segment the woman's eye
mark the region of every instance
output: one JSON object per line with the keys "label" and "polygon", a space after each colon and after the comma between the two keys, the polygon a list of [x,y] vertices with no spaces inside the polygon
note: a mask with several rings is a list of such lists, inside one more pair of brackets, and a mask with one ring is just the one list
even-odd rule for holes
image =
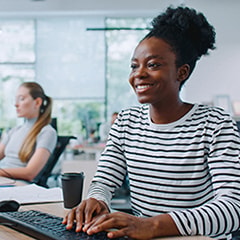
{"label": "woman's eye", "polygon": [[19,102],[20,101],[24,101],[25,98],[23,97],[19,97],[15,100]]}
{"label": "woman's eye", "polygon": [[130,66],[131,69],[135,69],[137,66],[137,65],[132,63]]}
{"label": "woman's eye", "polygon": [[150,68],[156,68],[160,66],[160,64],[158,63],[149,63],[148,66]]}

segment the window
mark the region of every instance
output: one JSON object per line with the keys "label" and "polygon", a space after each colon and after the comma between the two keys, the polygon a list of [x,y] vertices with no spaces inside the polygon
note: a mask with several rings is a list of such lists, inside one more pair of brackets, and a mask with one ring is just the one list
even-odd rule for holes
{"label": "window", "polygon": [[104,24],[104,18],[96,18],[94,22],[92,19],[84,18],[47,18],[37,20],[37,63],[36,67],[37,75],[37,81],[42,84],[47,91],[49,95],[56,99],[104,99],[105,93],[105,78],[104,66],[105,52],[104,33],[100,32],[94,33],[86,29],[94,23],[98,26]]}
{"label": "window", "polygon": [[85,29],[93,25],[102,27],[104,24],[104,17],[98,17],[94,19],[86,17],[82,18],[78,17],[41,17],[43,18],[28,20],[2,20],[0,23],[0,48],[1,52],[0,61],[0,97],[1,95],[0,110],[1,117],[0,124],[0,128],[9,128],[16,125],[17,121],[15,112],[14,103],[16,89],[22,81],[37,81],[42,85],[47,95],[51,96],[54,100],[53,111],[53,117],[57,118],[59,134],[83,134],[87,137],[89,129],[96,128],[97,123],[104,119],[105,93],[105,69],[104,65],[105,53],[105,37],[103,32],[94,33]]}
{"label": "window", "polygon": [[[53,117],[57,118],[59,135],[75,135],[87,138],[92,129],[98,130],[98,125],[115,111],[119,111],[123,108],[138,104],[135,96],[128,82],[128,77],[130,69],[130,59],[137,42],[146,34],[146,30],[149,20],[140,18],[106,18],[100,16],[92,17],[75,17],[42,17],[31,19],[0,20],[0,117],[0,128],[8,128],[16,125],[17,121],[14,104],[16,88],[22,81],[37,81],[42,85],[47,95],[52,96],[54,101],[53,110]],[[130,30],[122,30],[126,27]],[[98,31],[89,30],[94,28]]]}
{"label": "window", "polygon": [[121,18],[108,18],[106,21],[106,27],[112,30],[106,31],[106,36],[108,49],[107,54],[107,108],[109,116],[114,112],[138,104],[136,97],[128,81],[128,77],[130,72],[130,64],[132,53],[140,39],[142,39],[146,34],[148,30],[145,30],[148,26],[150,19],[138,18],[131,19]]}
{"label": "window", "polygon": [[14,101],[15,97],[14,95],[16,88],[21,82],[26,81],[33,81],[35,78],[34,63],[35,65],[35,41],[34,20],[2,20],[0,23],[0,89],[0,128],[7,128],[11,127],[17,123],[16,115],[14,105]]}
{"label": "window", "polygon": [[52,18],[42,18],[37,20],[37,39],[36,48],[37,54],[36,75],[36,79],[43,87],[48,95],[54,98],[53,116],[57,118],[59,134],[64,135],[80,135],[84,138],[88,137],[91,130],[93,129],[97,130],[98,123],[104,119],[105,93],[105,51],[104,32],[92,32],[86,30],[93,25],[101,27],[104,26],[104,17],[93,18],[67,17],[56,17]]}

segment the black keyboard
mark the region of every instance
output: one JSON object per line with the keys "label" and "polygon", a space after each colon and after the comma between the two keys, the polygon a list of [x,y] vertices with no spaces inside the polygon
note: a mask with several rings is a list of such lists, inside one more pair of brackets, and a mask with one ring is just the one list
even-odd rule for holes
{"label": "black keyboard", "polygon": [[[106,236],[107,232],[102,232],[92,235],[88,235],[84,232],[80,232],[76,233],[73,228],[72,230],[67,230],[65,225],[62,224],[62,218],[53,215],[38,211],[32,210],[27,211],[5,212],[0,212],[0,224],[9,227],[40,240],[100,240],[111,240]],[[122,240],[127,238],[117,238],[117,240]]]}

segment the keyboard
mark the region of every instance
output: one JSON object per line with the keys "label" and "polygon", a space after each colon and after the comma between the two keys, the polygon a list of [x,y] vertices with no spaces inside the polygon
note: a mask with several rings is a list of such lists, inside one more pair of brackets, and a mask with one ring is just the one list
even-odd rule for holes
{"label": "keyboard", "polygon": [[[107,236],[107,232],[101,232],[91,235],[87,235],[87,233],[81,232],[75,233],[74,228],[71,230],[67,230],[65,225],[62,222],[62,218],[46,213],[34,210],[27,211],[4,212],[0,212],[0,224],[9,227],[40,240],[100,240],[111,240]],[[124,240],[128,239],[124,237],[122,238],[115,238],[115,240]]]}

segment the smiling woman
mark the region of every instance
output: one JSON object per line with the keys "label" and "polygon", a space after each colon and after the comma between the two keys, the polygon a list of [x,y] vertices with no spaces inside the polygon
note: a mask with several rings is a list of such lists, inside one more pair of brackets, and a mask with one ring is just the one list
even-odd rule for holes
{"label": "smiling woman", "polygon": [[[134,239],[150,239],[163,236],[196,235],[205,235],[219,239],[231,239],[231,232],[237,230],[240,225],[239,213],[240,209],[240,166],[239,162],[240,148],[240,139],[236,124],[230,115],[219,108],[201,104],[183,101],[179,95],[181,88],[194,69],[197,61],[210,50],[214,50],[215,40],[215,31],[204,15],[191,8],[180,6],[176,8],[170,7],[163,13],[153,19],[151,29],[135,48],[131,62],[131,70],[129,81],[136,94],[141,106],[127,108],[121,111],[112,126],[106,146],[99,161],[97,171],[90,186],[87,199],[67,214],[63,222],[68,229],[72,228],[75,219],[77,226],[76,232],[82,230],[89,234],[93,234],[104,230],[113,229],[117,230],[107,233],[109,238],[127,236]],[[131,205],[134,216],[123,212],[109,212],[111,199],[116,189],[122,185],[126,175],[129,179],[130,199]]]}
{"label": "smiling woman", "polygon": [[[129,81],[131,85],[135,91],[137,96],[140,103],[150,103],[154,105],[154,106],[159,105],[159,107],[168,107],[173,105],[174,108],[177,108],[176,101],[178,98],[180,86],[181,82],[185,80],[188,76],[189,71],[189,67],[186,65],[182,66],[181,69],[177,69],[175,64],[176,60],[176,56],[168,44],[164,41],[158,38],[152,37],[153,38],[146,39],[142,41],[135,50],[131,63],[132,70],[130,74]],[[157,120],[163,122],[155,122],[158,123],[164,123],[165,120]],[[176,120],[180,116],[175,116]]]}

